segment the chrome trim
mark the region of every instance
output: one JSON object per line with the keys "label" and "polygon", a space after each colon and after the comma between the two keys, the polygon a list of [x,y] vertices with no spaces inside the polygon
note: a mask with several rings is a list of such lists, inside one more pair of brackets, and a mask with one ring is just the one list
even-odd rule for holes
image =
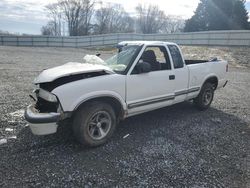
{"label": "chrome trim", "polygon": [[192,88],[187,90],[182,90],[175,93],[175,97],[182,95],[188,94],[194,92],[196,92],[200,90],[200,87],[194,87],[196,88]]}
{"label": "chrome trim", "polygon": [[147,100],[139,102],[129,104],[128,107],[129,109],[138,107],[152,104],[166,101],[172,100],[176,97],[173,95],[169,95],[171,96],[162,97],[149,100]]}
{"label": "chrome trim", "polygon": [[148,100],[137,102],[129,104],[128,103],[128,108],[130,109],[152,104],[166,101],[172,100],[176,99],[174,98],[182,95],[185,95],[191,93],[196,92],[200,90],[200,87],[195,87],[187,90],[182,90],[177,92],[173,95],[171,95],[164,97],[156,98]]}
{"label": "chrome trim", "polygon": [[188,89],[188,93],[196,92],[200,90],[200,87],[193,87],[195,88]]}
{"label": "chrome trim", "polygon": [[188,94],[188,91],[186,90],[183,90],[179,91],[175,93],[175,97],[182,95]]}

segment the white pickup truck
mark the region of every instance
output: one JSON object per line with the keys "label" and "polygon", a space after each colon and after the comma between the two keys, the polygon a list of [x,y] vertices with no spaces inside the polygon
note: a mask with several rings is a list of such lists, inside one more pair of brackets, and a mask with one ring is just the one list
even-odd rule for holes
{"label": "white pickup truck", "polygon": [[38,88],[34,90],[35,96],[31,97],[35,99],[35,103],[27,108],[25,112],[25,117],[28,122],[33,133],[37,135],[43,135],[55,133],[59,122],[69,118],[73,119],[72,127],[77,140],[82,144],[90,146],[97,146],[106,142],[112,135],[118,122],[128,117],[157,109],[185,101],[189,100],[193,100],[194,104],[201,110],[207,109],[210,105],[213,99],[215,90],[223,87],[227,84],[226,75],[228,68],[228,62],[215,59],[210,61],[200,60],[184,60],[184,59],[179,47],[173,43],[153,41],[126,41],[118,44],[118,50],[117,54],[107,60],[100,63],[70,63],[43,71],[34,81]]}

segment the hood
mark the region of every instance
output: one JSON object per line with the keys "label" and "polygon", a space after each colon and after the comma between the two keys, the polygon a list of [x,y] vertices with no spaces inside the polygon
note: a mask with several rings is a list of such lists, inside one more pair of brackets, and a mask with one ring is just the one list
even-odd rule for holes
{"label": "hood", "polygon": [[111,69],[106,66],[97,64],[95,65],[87,63],[83,63],[72,62],[59,66],[49,69],[44,70],[34,81],[35,84],[45,83],[47,82],[51,82],[59,78],[68,76],[80,74],[84,73],[99,72],[105,72],[108,74],[112,74],[114,73]]}

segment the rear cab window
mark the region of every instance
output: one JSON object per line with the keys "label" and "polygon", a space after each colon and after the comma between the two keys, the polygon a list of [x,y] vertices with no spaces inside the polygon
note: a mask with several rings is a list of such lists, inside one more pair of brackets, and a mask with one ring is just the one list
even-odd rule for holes
{"label": "rear cab window", "polygon": [[182,56],[178,47],[174,45],[168,45],[168,47],[170,52],[171,58],[172,56],[173,64],[175,69],[182,68],[184,67],[184,64]]}

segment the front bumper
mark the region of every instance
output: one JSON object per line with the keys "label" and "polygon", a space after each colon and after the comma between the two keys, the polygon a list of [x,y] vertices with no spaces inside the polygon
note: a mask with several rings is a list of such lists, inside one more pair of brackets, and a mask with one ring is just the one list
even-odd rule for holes
{"label": "front bumper", "polygon": [[29,122],[29,125],[33,134],[38,135],[46,135],[56,133],[58,125],[57,123],[60,119],[62,114],[54,112],[46,113],[39,113],[36,109],[34,105],[31,105],[27,107],[27,108],[24,115],[25,119]]}

